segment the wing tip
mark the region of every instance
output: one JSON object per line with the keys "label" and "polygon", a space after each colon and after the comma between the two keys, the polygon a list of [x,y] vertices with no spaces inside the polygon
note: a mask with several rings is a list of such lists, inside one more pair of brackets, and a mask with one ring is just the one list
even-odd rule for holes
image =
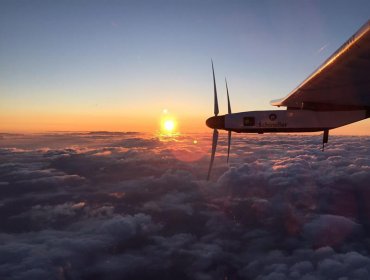
{"label": "wing tip", "polygon": [[326,60],[310,75],[298,86],[286,96],[286,97],[270,101],[271,106],[279,106],[277,107],[283,106],[287,107],[287,101],[292,95],[298,91],[307,83],[316,76],[331,63],[335,59],[344,53],[356,42],[363,36],[368,32],[370,32],[370,18],[357,30],[357,32],[352,36],[341,46]]}
{"label": "wing tip", "polygon": [[270,104],[273,106],[277,106],[281,107],[279,106],[284,106],[282,103],[282,102],[284,99],[285,98],[281,98],[279,99],[275,99],[270,101]]}

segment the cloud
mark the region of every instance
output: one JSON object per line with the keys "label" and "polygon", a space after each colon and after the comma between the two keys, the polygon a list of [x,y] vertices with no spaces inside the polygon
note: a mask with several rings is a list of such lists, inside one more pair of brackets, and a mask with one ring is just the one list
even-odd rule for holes
{"label": "cloud", "polygon": [[370,138],[333,136],[324,153],[320,149],[320,140],[315,136],[255,136],[235,135],[231,151],[230,166],[226,165],[226,139],[221,135],[211,182],[204,181],[209,161],[210,135],[182,135],[165,141],[146,134],[101,132],[97,133],[64,133],[41,135],[2,135],[0,146],[0,218],[2,222],[0,234],[0,277],[4,279],[174,279],[342,279],[368,279],[370,271],[370,254],[366,244],[369,231],[370,212],[368,183],[370,179]]}
{"label": "cloud", "polygon": [[318,247],[329,246],[335,246],[338,244],[342,244],[345,238],[350,235],[358,228],[358,224],[347,218],[341,216],[331,215],[320,215],[320,216],[304,225],[303,234],[307,236],[305,237],[313,242],[313,246]]}

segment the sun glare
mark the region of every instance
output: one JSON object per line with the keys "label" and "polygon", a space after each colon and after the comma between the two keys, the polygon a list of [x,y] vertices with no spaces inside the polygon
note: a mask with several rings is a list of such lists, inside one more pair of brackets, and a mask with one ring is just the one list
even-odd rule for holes
{"label": "sun glare", "polygon": [[165,120],[163,124],[163,127],[165,131],[170,133],[171,131],[172,133],[175,127],[175,121],[173,120]]}
{"label": "sun glare", "polygon": [[160,132],[161,136],[168,137],[168,136],[173,137],[173,136],[178,134],[177,128],[178,130],[178,125],[176,119],[173,115],[169,113],[168,109],[163,109],[162,112],[162,114],[160,122]]}

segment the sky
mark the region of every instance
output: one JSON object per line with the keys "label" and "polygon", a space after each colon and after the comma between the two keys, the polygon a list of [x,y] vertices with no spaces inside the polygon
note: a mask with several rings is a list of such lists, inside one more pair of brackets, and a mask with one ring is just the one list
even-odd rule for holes
{"label": "sky", "polygon": [[210,181],[205,181],[209,160],[209,134],[185,134],[163,141],[148,133],[70,132],[41,134],[0,134],[0,278],[12,280],[60,279],[65,280],[96,279],[162,279],[201,280],[224,279],[235,280],[250,279],[273,280],[368,280],[370,276],[370,248],[369,244],[370,222],[369,190],[370,170],[370,136],[333,136],[324,152],[320,151],[321,139],[312,135],[290,135],[283,138],[275,134],[267,138],[261,135],[234,135],[229,164],[226,164],[226,137],[220,136],[213,172]]}
{"label": "sky", "polygon": [[[215,0],[189,1],[38,1],[0,0],[0,132],[83,131],[155,131],[159,126],[159,121],[165,109],[178,120],[178,130],[186,132],[207,130],[204,122],[212,113],[212,78],[210,60],[214,60],[219,96],[221,114],[226,112],[224,77],[228,79],[233,112],[272,109],[269,100],[284,97],[310,74],[363,24],[369,19],[370,1],[286,1],[221,1]],[[335,131],[340,134],[369,134],[370,122],[366,120]]]}
{"label": "sky", "polygon": [[[206,180],[210,157],[211,133],[204,122],[213,112],[213,90],[211,58],[214,62],[219,93],[220,113],[226,113],[225,75],[228,81],[233,112],[273,109],[269,101],[287,95],[369,19],[370,1],[177,1],[38,1],[0,1],[0,279],[48,279],[74,280],[85,279],[196,279],[321,280],[370,279],[370,215],[368,183],[370,179],[370,121],[366,120],[331,132],[325,151],[321,151],[322,135],[249,135],[233,133],[229,163],[227,163],[227,138],[225,133],[220,133],[211,179]],[[169,135],[154,134],[167,117],[177,119],[177,132]]]}

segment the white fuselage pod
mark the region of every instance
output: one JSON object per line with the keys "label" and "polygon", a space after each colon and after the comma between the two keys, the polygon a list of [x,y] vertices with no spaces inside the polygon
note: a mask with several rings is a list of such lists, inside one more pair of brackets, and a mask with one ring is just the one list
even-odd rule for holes
{"label": "white fuselage pod", "polygon": [[321,111],[299,110],[274,110],[270,111],[254,111],[229,114],[225,115],[225,130],[229,130],[237,132],[257,133],[272,132],[308,132],[321,131],[335,128],[365,119],[369,116],[367,110],[341,111]]}

